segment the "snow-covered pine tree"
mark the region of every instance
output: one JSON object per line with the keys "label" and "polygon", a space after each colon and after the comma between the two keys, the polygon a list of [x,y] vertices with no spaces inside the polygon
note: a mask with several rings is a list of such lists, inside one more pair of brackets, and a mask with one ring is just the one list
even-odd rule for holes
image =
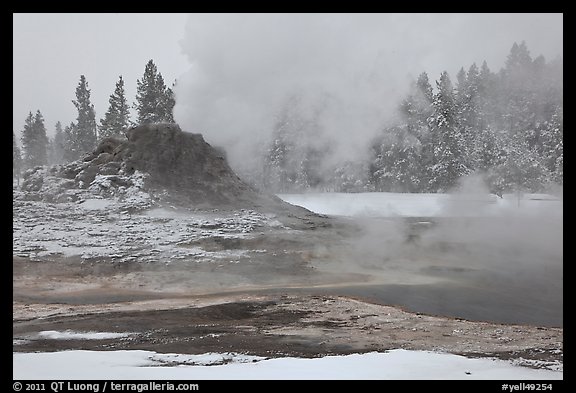
{"label": "snow-covered pine tree", "polygon": [[172,90],[167,88],[162,77],[153,61],[150,59],[146,65],[142,79],[137,79],[137,90],[136,101],[133,107],[138,111],[138,124],[165,122],[174,122],[172,111],[175,103]]}
{"label": "snow-covered pine tree", "polygon": [[379,191],[391,191],[418,192],[426,190],[423,185],[427,184],[424,168],[433,163],[431,137],[428,121],[433,112],[432,104],[434,97],[433,90],[426,72],[422,72],[412,85],[407,98],[402,101],[399,108],[401,122],[398,126],[385,127],[372,145],[371,152],[371,161],[368,166],[368,172],[370,187]]}
{"label": "snow-covered pine tree", "polygon": [[429,178],[429,190],[434,191],[445,191],[455,186],[460,177],[470,172],[466,164],[467,148],[458,121],[453,87],[448,74],[445,70],[436,83],[438,91],[434,98],[433,106],[434,111],[428,122],[432,136],[433,160],[432,165],[426,168]]}
{"label": "snow-covered pine tree", "polygon": [[100,139],[113,136],[120,136],[126,128],[130,126],[130,115],[129,106],[125,97],[124,82],[122,76],[119,76],[119,79],[116,85],[114,93],[109,96],[109,107],[104,118],[100,120]]}
{"label": "snow-covered pine tree", "polygon": [[421,143],[415,136],[408,132],[405,126],[393,127],[386,128],[382,134],[372,146],[374,158],[368,170],[370,177],[369,182],[374,190],[378,191],[397,192],[417,192],[421,190],[422,173],[421,150]]}
{"label": "snow-covered pine tree", "polygon": [[552,116],[551,120],[544,123],[542,128],[541,139],[542,143],[540,147],[541,151],[540,153],[544,161],[546,167],[552,174],[552,178],[551,180],[559,184],[563,184],[563,111],[561,107],[557,107]]}
{"label": "snow-covered pine tree", "polygon": [[366,162],[345,160],[345,161],[340,163],[331,171],[329,180],[328,181],[330,191],[341,192],[362,192],[372,190],[371,185],[368,178],[369,172]]}
{"label": "snow-covered pine tree", "polygon": [[543,191],[545,186],[552,177],[541,157],[537,152],[535,148],[531,148],[521,135],[505,136],[509,140],[504,143],[505,154],[500,164],[493,167],[489,170],[488,181],[491,190],[498,193],[514,191],[518,193],[531,192],[539,192]]}
{"label": "snow-covered pine tree", "polygon": [[403,100],[400,106],[400,113],[406,124],[406,128],[409,133],[419,138],[428,133],[427,124],[427,120],[432,113],[433,90],[427,74],[423,71],[419,76],[416,82],[412,85],[407,98]]}
{"label": "snow-covered pine tree", "polygon": [[466,148],[465,154],[463,162],[470,170],[474,170],[479,165],[476,161],[478,156],[487,152],[481,151],[486,143],[495,143],[491,138],[492,134],[483,135],[489,126],[482,119],[481,112],[480,85],[480,74],[475,63],[470,66],[470,67],[464,78],[461,79],[456,90],[456,108],[459,128],[463,139],[463,143]]}
{"label": "snow-covered pine tree", "polygon": [[293,94],[287,98],[277,116],[269,148],[264,159],[263,186],[273,192],[298,192],[321,186],[321,181],[323,177],[321,173],[323,160],[328,151],[328,146],[323,142],[321,146],[317,141],[326,141],[318,136],[320,131],[317,119],[320,109],[304,108],[300,94]]}
{"label": "snow-covered pine tree", "polygon": [[20,149],[17,143],[16,138],[14,131],[13,132],[13,179],[16,178],[19,185],[19,181],[22,168],[22,158],[21,154]]}
{"label": "snow-covered pine tree", "polygon": [[293,134],[302,126],[301,119],[296,116],[295,108],[298,104],[298,96],[292,96],[287,99],[286,102],[277,116],[272,134],[272,140],[269,148],[264,160],[263,183],[264,187],[274,192],[287,192],[292,191],[292,184],[294,180],[292,164],[294,154],[296,137],[295,139]]}
{"label": "snow-covered pine tree", "polygon": [[91,151],[96,147],[97,139],[97,128],[94,107],[90,99],[90,91],[88,87],[88,83],[84,75],[81,75],[79,83],[76,89],[76,100],[72,101],[78,112],[76,127],[76,131],[74,134],[74,143],[78,150],[79,155]]}
{"label": "snow-covered pine tree", "polygon": [[277,124],[270,147],[264,159],[263,172],[262,179],[263,187],[273,192],[285,192],[285,186],[288,182],[287,163],[287,159],[290,147],[282,134],[278,124]]}

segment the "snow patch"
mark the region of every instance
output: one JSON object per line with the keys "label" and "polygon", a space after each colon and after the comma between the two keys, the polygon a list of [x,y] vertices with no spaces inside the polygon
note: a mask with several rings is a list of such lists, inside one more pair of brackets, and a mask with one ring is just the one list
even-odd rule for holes
{"label": "snow patch", "polygon": [[102,210],[110,208],[110,207],[113,203],[113,201],[105,199],[87,199],[86,200],[82,200],[79,204],[81,208],[88,210]]}
{"label": "snow patch", "polygon": [[190,380],[217,379],[267,379],[271,380],[288,379],[322,380],[335,379],[371,379],[375,380],[396,379],[414,380],[421,379],[447,380],[452,379],[544,380],[564,379],[562,371],[541,370],[514,365],[510,362],[486,358],[471,358],[445,353],[396,349],[385,353],[375,352],[342,356],[330,356],[309,359],[297,358],[277,358],[269,359],[232,353],[222,354],[209,353],[200,355],[162,354],[149,351],[68,351],[49,353],[13,353],[13,379],[115,379],[119,380],[154,379]]}
{"label": "snow patch", "polygon": [[42,331],[38,333],[36,337],[41,339],[60,340],[99,340],[112,339],[125,338],[134,334],[132,333],[125,333],[103,332],[95,332],[91,331],[87,332],[79,332],[70,330],[60,331],[54,331]]}
{"label": "snow patch", "polygon": [[206,353],[199,355],[175,354],[155,354],[148,357],[151,361],[159,363],[164,366],[176,366],[180,365],[193,366],[210,366],[227,364],[232,363],[246,363],[255,362],[267,359],[263,357],[246,355],[235,353]]}
{"label": "snow patch", "polygon": [[496,216],[507,214],[531,214],[543,211],[555,213],[563,209],[563,200],[546,194],[525,194],[520,196],[516,194],[504,194],[502,198],[491,194],[462,194],[370,192],[372,193],[317,193],[295,194],[277,194],[278,197],[291,204],[300,206],[319,214],[342,216],[367,217],[457,217]]}

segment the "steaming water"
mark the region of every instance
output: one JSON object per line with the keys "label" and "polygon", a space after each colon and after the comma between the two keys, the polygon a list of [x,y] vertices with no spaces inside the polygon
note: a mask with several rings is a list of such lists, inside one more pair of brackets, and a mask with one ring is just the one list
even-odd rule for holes
{"label": "steaming water", "polygon": [[363,298],[381,304],[398,306],[409,311],[471,320],[509,324],[524,324],[540,326],[563,327],[563,307],[562,288],[549,288],[548,283],[536,282],[518,282],[513,285],[475,285],[464,279],[460,283],[426,284],[413,285],[399,284],[365,285],[352,285],[330,288],[314,289],[314,293],[328,293]]}
{"label": "steaming water", "polygon": [[[378,303],[396,305],[411,311],[481,321],[563,327],[563,252],[562,201],[551,197],[525,198],[520,205],[512,203],[511,199],[487,203],[485,199],[474,208],[469,202],[466,215],[447,202],[448,196],[421,196],[422,202],[419,206],[429,205],[434,208],[432,217],[409,218],[409,212],[405,209],[403,217],[386,217],[391,210],[397,214],[408,201],[417,206],[416,196],[410,195],[403,199],[397,194],[370,195],[367,202],[357,195],[355,205],[344,204],[345,211],[370,212],[373,217],[350,217],[360,228],[358,236],[334,253],[336,257],[313,262],[319,271],[328,272],[360,273],[368,277],[365,283],[352,283],[313,290],[320,293],[333,293],[367,298]],[[321,195],[292,196],[286,199],[305,201],[300,205],[322,207]],[[387,210],[374,208],[374,199],[379,199],[380,206],[386,206]],[[342,198],[342,196],[328,195],[323,198]],[[362,203],[371,204],[371,208],[361,207]],[[386,198],[390,203],[381,203]],[[332,202],[330,209],[335,210]],[[394,200],[403,202],[394,204]]]}

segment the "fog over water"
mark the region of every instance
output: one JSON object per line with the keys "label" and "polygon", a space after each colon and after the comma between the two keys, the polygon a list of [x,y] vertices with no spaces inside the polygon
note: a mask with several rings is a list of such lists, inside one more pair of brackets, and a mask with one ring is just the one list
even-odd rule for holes
{"label": "fog over water", "polygon": [[[347,218],[359,228],[356,234],[344,242],[338,251],[332,250],[331,258],[319,259],[313,263],[320,271],[335,273],[364,274],[365,278],[336,289],[338,293],[366,296],[383,304],[396,304],[414,311],[478,320],[563,326],[563,201],[561,196],[532,195],[519,196],[508,194],[502,199],[489,194],[479,177],[472,176],[462,180],[460,190],[449,195],[408,195],[380,193],[359,195],[355,200],[357,211],[347,206],[353,199],[340,198],[342,212],[351,211],[353,215]],[[331,200],[328,194],[295,195],[284,197],[303,206],[321,207],[321,199]],[[397,215],[403,212],[411,212],[407,205],[391,214],[404,200],[423,207],[421,217]],[[318,255],[326,254],[327,250],[319,244]],[[330,207],[334,213],[339,208],[334,202]],[[426,206],[431,215],[425,216]],[[383,202],[375,203],[376,196]],[[390,206],[383,204],[388,199]]]}

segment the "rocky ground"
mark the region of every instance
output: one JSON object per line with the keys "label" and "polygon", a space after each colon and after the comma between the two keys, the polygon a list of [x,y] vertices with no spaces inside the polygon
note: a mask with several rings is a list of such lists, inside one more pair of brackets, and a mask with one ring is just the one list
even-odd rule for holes
{"label": "rocky ground", "polygon": [[[406,312],[394,307],[379,305],[345,297],[283,294],[236,293],[185,298],[131,301],[108,304],[74,305],[70,304],[48,305],[14,303],[14,351],[54,351],[72,349],[101,350],[142,349],[166,353],[199,354],[209,352],[233,352],[268,357],[288,356],[309,357],[391,350],[397,348],[446,352],[475,357],[494,357],[513,361],[519,365],[556,370],[562,370],[563,358],[563,329],[474,322]],[[123,338],[97,340],[75,339],[50,339],[42,336],[40,332],[124,332]]]}

